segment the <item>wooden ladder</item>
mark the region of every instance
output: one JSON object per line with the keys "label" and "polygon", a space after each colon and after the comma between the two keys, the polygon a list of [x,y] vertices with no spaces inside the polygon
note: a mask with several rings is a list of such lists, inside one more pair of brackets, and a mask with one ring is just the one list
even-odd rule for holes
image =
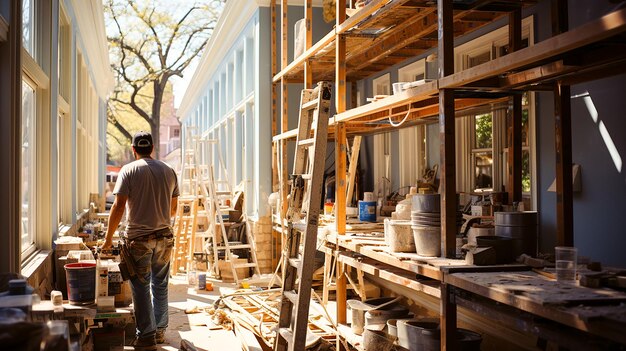
{"label": "wooden ladder", "polygon": [[[301,94],[300,113],[293,173],[290,178],[290,194],[287,213],[288,229],[283,254],[283,269],[282,296],[280,310],[279,328],[274,349],[278,351],[300,351],[305,349],[308,326],[308,320],[317,236],[318,223],[324,174],[331,98],[331,85],[327,82],[319,82],[314,89],[304,89]],[[302,240],[303,246],[302,253],[300,256],[300,244]]]}
{"label": "wooden ladder", "polygon": [[[214,178],[213,166],[209,166],[206,181],[201,181],[200,186],[203,192],[203,198],[206,199],[205,206],[211,220],[209,221],[210,227],[208,231],[210,237],[213,243],[213,256],[212,269],[216,274],[221,275],[218,264],[219,259],[219,251],[225,251],[225,259],[229,262],[234,281],[239,284],[241,280],[237,274],[237,268],[253,268],[256,274],[260,275],[260,271],[256,255],[256,248],[251,233],[246,230],[247,239],[247,243],[232,245],[229,242],[220,207],[220,195],[217,190],[217,185]],[[236,255],[231,251],[236,249],[248,249],[250,254],[250,262],[237,264],[236,262]],[[216,220],[219,227],[220,234],[215,233],[215,226],[212,220]],[[217,246],[217,234],[222,236],[222,246]]]}
{"label": "wooden ladder", "polygon": [[193,258],[192,251],[197,223],[198,207],[198,198],[194,196],[179,196],[174,230],[175,238],[174,247],[172,253],[172,263],[170,269],[172,276],[188,270]]}

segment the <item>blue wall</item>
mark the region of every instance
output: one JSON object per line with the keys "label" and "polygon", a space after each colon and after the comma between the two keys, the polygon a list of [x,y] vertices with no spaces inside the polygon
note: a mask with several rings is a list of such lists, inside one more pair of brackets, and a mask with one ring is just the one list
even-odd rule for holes
{"label": "blue wall", "polygon": [[[617,169],[599,129],[600,121],[605,126],[621,158],[622,162],[626,162],[626,121],[624,114],[626,110],[626,99],[624,99],[626,88],[626,74],[572,86],[571,93],[573,97],[588,92],[598,113],[598,120],[594,122],[586,105],[581,97],[571,99],[572,117],[573,162],[581,165],[582,173],[582,192],[574,194],[574,244],[579,250],[579,254],[601,262],[607,265],[626,266],[626,256],[623,252],[626,242],[626,167],[622,166],[621,171]],[[554,111],[553,94],[549,93],[537,94],[538,148],[537,159],[539,166],[538,180],[541,242],[540,249],[545,252],[551,252],[555,244],[556,210],[556,200],[555,193],[546,191],[555,178],[554,129]],[[615,5],[605,1],[595,1],[592,7],[588,1],[578,0],[569,0],[569,26],[573,28],[609,12]],[[550,36],[549,17],[549,5],[541,4],[548,11],[540,11],[538,16],[537,39],[542,40]]]}

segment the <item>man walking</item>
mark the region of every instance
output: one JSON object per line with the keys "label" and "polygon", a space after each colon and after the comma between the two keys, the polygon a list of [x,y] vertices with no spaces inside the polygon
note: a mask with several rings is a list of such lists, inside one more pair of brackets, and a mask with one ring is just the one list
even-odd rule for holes
{"label": "man walking", "polygon": [[168,325],[168,285],[170,258],[174,240],[170,224],[171,218],[176,212],[179,193],[175,171],[169,166],[161,161],[152,159],[153,143],[151,133],[139,132],[133,136],[132,145],[135,161],[123,166],[119,174],[113,193],[116,197],[110,212],[107,234],[102,250],[109,250],[112,245],[112,237],[121,220],[126,207],[128,209],[126,233],[128,237],[127,244],[138,274],[130,279],[135,313],[136,329],[135,350],[156,351],[156,343],[164,343],[164,332]]}

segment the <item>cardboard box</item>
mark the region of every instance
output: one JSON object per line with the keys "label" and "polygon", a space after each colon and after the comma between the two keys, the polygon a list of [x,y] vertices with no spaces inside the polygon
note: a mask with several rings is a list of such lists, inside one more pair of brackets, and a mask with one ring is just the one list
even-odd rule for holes
{"label": "cardboard box", "polygon": [[[230,261],[220,260],[218,262],[218,267],[221,277],[224,282],[234,282],[234,278],[231,270]],[[237,275],[239,280],[250,277],[250,269],[246,267],[244,268],[237,268]],[[234,264],[243,264],[248,263],[248,259],[237,258]]]}
{"label": "cardboard box", "polygon": [[471,208],[471,215],[474,216],[491,216],[492,214],[492,206],[490,205],[472,205]]}

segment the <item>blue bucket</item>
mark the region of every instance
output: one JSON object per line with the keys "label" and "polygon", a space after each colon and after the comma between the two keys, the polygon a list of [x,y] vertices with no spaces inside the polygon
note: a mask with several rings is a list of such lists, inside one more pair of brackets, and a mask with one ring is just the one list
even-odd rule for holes
{"label": "blue bucket", "polygon": [[71,263],[65,265],[67,283],[68,297],[70,304],[75,305],[87,305],[95,303],[96,274],[96,263]]}
{"label": "blue bucket", "polygon": [[358,202],[359,208],[359,220],[362,221],[372,222],[376,222],[376,202],[374,201],[360,201]]}

